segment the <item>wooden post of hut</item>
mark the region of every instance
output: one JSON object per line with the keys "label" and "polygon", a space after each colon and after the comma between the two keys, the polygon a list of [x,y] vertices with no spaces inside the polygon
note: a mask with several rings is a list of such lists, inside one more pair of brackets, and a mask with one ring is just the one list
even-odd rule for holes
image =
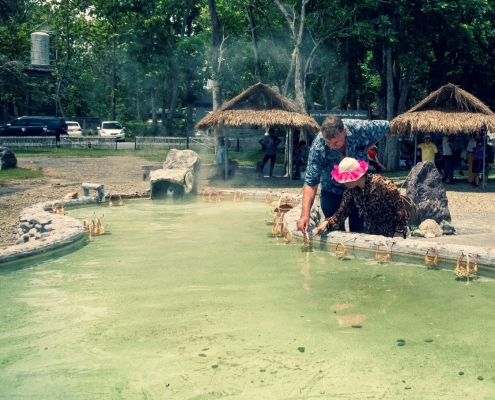
{"label": "wooden post of hut", "polygon": [[224,172],[224,180],[227,180],[228,178],[229,161],[229,156],[228,151],[229,145],[228,130],[226,129],[224,130],[225,150],[225,154],[224,167],[225,165]]}
{"label": "wooden post of hut", "polygon": [[285,141],[286,139],[284,155],[284,168],[285,172],[284,177],[289,177],[289,180],[293,179],[292,178],[292,150],[293,152],[292,140],[293,134],[292,136],[292,131],[293,127],[287,126],[286,128],[286,132]]}
{"label": "wooden post of hut", "polygon": [[417,133],[415,133],[414,136],[414,167],[417,163],[417,159],[418,145],[417,140],[418,142]]}
{"label": "wooden post of hut", "polygon": [[289,153],[288,166],[289,180],[292,180],[293,162],[293,137],[294,129],[292,126],[288,128],[288,143]]}

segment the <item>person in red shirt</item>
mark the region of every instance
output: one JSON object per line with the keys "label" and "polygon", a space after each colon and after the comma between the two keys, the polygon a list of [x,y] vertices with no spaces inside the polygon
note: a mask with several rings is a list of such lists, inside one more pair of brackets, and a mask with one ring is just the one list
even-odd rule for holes
{"label": "person in red shirt", "polygon": [[376,144],[374,144],[368,148],[367,153],[369,164],[375,168],[377,172],[385,171],[386,167],[382,165],[378,159],[377,152],[377,148]]}

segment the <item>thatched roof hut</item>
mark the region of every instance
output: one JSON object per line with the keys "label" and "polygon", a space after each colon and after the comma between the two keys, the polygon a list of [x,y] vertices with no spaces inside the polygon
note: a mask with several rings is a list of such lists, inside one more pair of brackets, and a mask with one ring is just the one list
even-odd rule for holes
{"label": "thatched roof hut", "polygon": [[465,134],[485,129],[489,132],[495,132],[495,113],[493,112],[477,98],[453,84],[449,83],[431,94],[411,109],[393,119],[390,123],[390,134],[405,137],[411,134],[440,132],[447,135],[454,134]]}
{"label": "thatched roof hut", "polygon": [[316,121],[297,105],[268,86],[260,82],[248,88],[241,93],[224,104],[216,110],[209,114],[197,123],[196,128],[202,130],[212,129],[215,130],[221,129],[225,126],[230,126],[239,127],[246,124],[260,126],[266,129],[277,125],[303,129],[306,133],[315,134],[321,129]]}

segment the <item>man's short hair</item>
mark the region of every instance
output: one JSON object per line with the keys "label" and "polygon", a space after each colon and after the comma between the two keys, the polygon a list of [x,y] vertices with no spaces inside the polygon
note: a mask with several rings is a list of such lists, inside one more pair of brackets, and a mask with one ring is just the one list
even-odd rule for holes
{"label": "man's short hair", "polygon": [[339,117],[335,116],[330,116],[326,118],[321,126],[321,131],[324,139],[331,140],[336,136],[344,131],[344,125],[342,121]]}

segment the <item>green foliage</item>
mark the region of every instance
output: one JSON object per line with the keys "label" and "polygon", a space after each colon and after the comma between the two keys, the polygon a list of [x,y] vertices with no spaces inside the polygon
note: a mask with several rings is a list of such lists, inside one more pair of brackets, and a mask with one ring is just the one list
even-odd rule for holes
{"label": "green foliage", "polygon": [[[0,11],[0,99],[5,106],[3,120],[26,112],[25,101],[27,92],[33,103],[45,109],[53,108],[55,98],[59,99],[58,114],[107,119],[113,116],[127,124],[129,135],[183,135],[194,128],[183,119],[150,128],[144,121],[151,118],[151,110],[184,109],[205,94],[204,83],[212,77],[210,16],[207,0],[123,0],[118,2],[107,0],[48,2],[17,0],[4,2]],[[310,1],[306,4],[303,39],[298,49],[304,73],[306,104],[319,103],[326,108],[343,107],[349,102],[354,109],[359,99],[361,108],[385,103],[384,49],[392,48],[394,96],[397,104],[404,88],[408,87],[405,108],[413,106],[427,94],[448,82],[458,84],[493,108],[495,104],[492,94],[495,89],[495,35],[493,2],[484,0],[392,0],[388,1],[353,0],[349,1]],[[223,37],[219,86],[223,100],[228,100],[259,80],[282,89],[287,79],[289,98],[295,98],[294,75],[290,68],[295,36],[288,22],[294,23],[294,32],[299,28],[301,0],[279,0],[288,13],[288,19],[274,0],[215,0]],[[51,58],[56,67],[51,78],[27,77],[23,65],[29,61],[30,33],[45,28],[51,30]],[[249,23],[248,15],[252,17],[253,31]]]}
{"label": "green foliage", "polygon": [[22,180],[39,178],[43,176],[43,170],[40,168],[32,169],[15,167],[17,168],[13,168],[5,169],[0,170],[0,186],[4,186],[7,181],[16,180]]}

